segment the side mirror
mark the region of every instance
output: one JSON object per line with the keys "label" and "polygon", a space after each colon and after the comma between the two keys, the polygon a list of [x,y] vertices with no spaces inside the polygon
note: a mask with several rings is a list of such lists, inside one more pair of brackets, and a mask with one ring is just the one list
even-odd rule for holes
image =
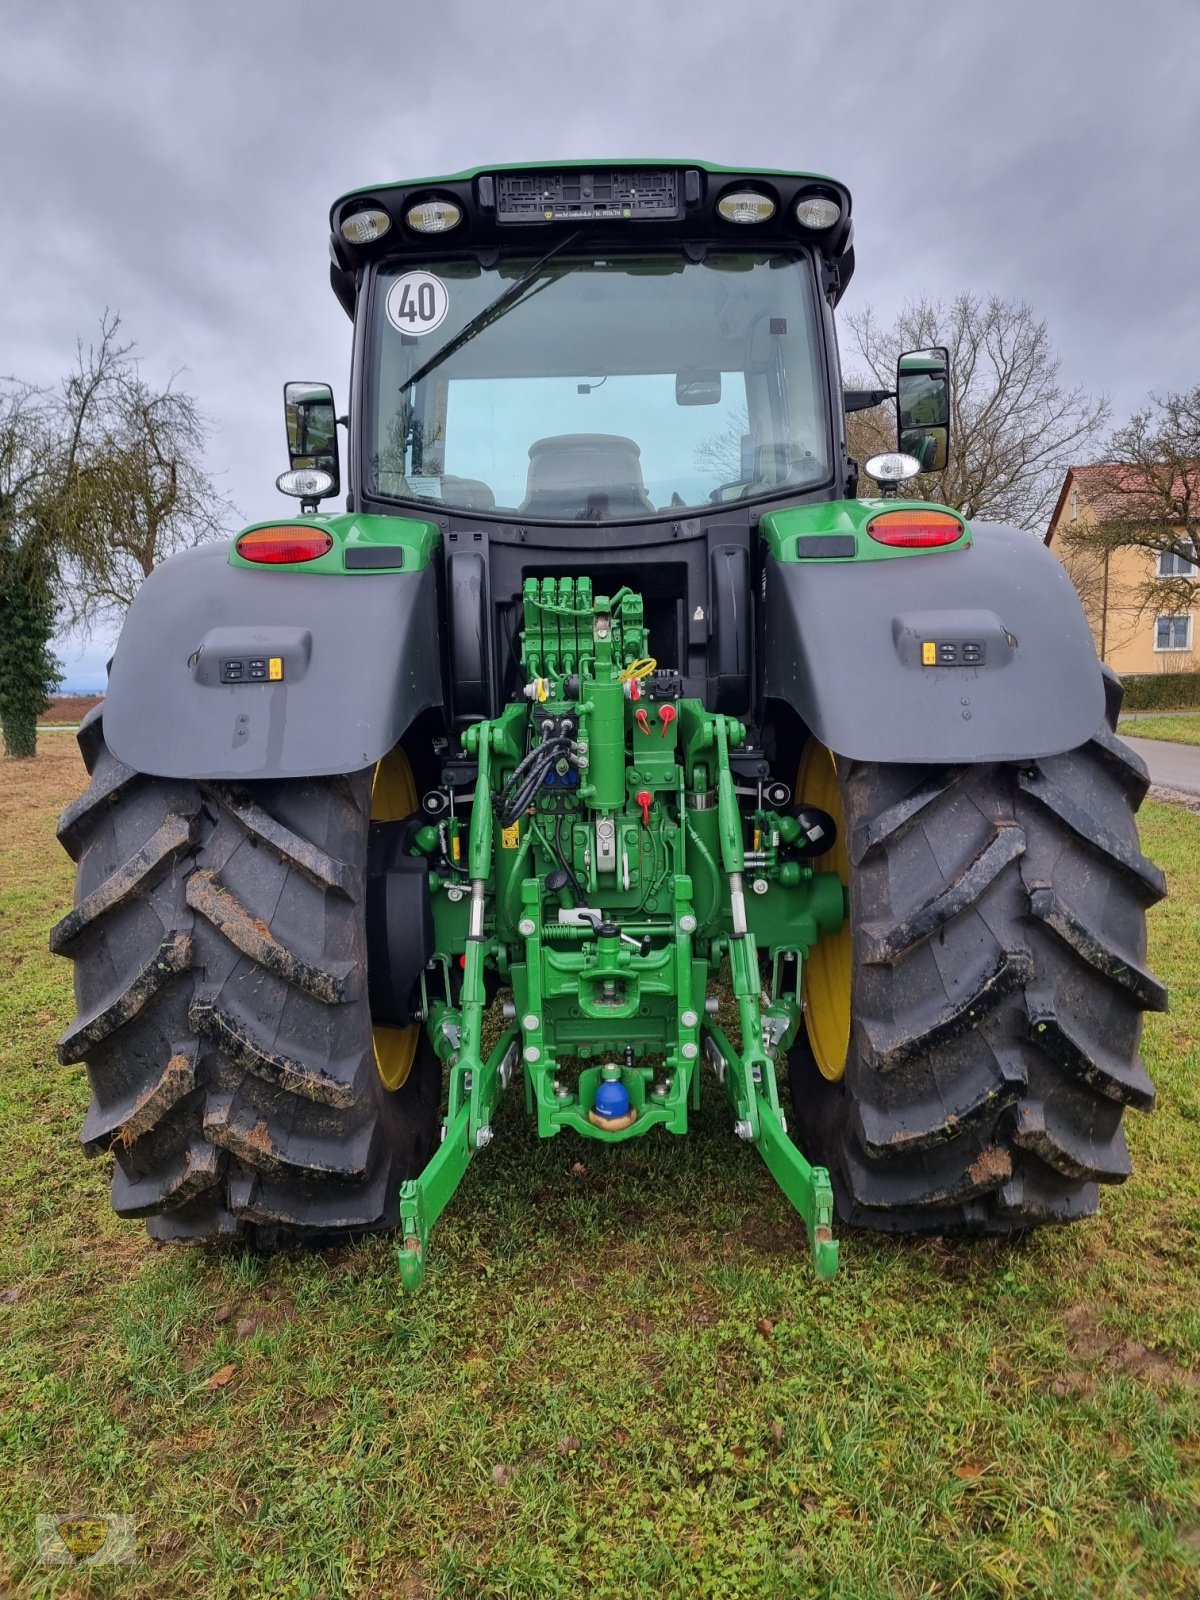
{"label": "side mirror", "polygon": [[713,405],[720,403],[722,388],[720,370],[695,369],[677,373],[675,383],[676,404],[680,406]]}
{"label": "side mirror", "polygon": [[[313,502],[339,493],[340,481],[336,411],[331,387],[326,384],[291,381],[284,385],[285,419],[291,472],[276,482],[282,491]],[[294,479],[292,486],[285,487],[284,478]]]}
{"label": "side mirror", "polygon": [[934,348],[901,354],[897,368],[898,450],[920,461],[922,472],[943,471],[948,463],[950,435],[949,355],[945,347]]}

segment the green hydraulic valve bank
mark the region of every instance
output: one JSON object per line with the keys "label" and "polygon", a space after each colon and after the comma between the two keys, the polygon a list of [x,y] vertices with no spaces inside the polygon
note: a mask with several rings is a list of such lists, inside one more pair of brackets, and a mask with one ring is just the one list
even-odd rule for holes
{"label": "green hydraulic valve bank", "polygon": [[[589,579],[526,579],[523,592],[522,699],[467,730],[463,747],[475,764],[475,780],[443,826],[423,825],[413,842],[434,860],[432,902],[439,949],[465,951],[457,1005],[438,1000],[429,1007],[434,1046],[448,1066],[449,1098],[444,1138],[425,1170],[401,1188],[401,1274],[408,1285],[421,1281],[430,1227],[455,1190],[474,1152],[491,1141],[493,1109],[515,1075],[543,1138],[565,1131],[613,1143],[661,1131],[682,1136],[701,1093],[701,1063],[709,1064],[729,1099],[736,1135],[753,1143],[807,1224],[817,1271],[831,1277],[838,1265],[829,1174],[810,1164],[789,1137],[775,1072],[800,1024],[802,965],[822,933],[836,933],[845,920],[844,889],[838,874],[807,864],[833,844],[834,821],[816,807],[781,815],[779,785],[755,784],[739,795],[729,755],[745,738],[743,724],[682,695],[680,676],[649,656],[641,597],[627,589],[595,596]],[[504,1030],[486,1054],[483,1045],[489,968],[512,988]],[[714,986],[725,960],[736,1013],[737,1048],[718,1024]]]}

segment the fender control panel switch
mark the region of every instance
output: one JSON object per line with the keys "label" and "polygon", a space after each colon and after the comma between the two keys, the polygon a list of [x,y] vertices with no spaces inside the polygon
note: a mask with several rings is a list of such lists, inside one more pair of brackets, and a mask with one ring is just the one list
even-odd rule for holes
{"label": "fender control panel switch", "polygon": [[246,682],[278,682],[284,678],[283,660],[281,656],[242,658],[222,658],[220,665],[220,681],[224,684],[240,684]]}

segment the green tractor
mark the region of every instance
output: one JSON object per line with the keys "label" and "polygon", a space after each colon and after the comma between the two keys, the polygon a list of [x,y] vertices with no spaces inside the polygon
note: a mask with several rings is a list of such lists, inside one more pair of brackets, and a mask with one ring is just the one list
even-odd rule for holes
{"label": "green tractor", "polygon": [[[63,1062],[86,1062],[93,1095],[82,1143],[114,1157],[112,1205],[162,1240],[239,1235],[262,1245],[396,1231],[402,1283],[422,1280],[432,1227],[492,1134],[502,1094],[521,1094],[540,1135],[616,1142],[684,1134],[703,1091],[727,1097],[730,1135],[753,1145],[805,1223],[817,1274],[836,1271],[835,1220],[890,1231],[1006,1233],[1084,1216],[1130,1168],[1121,1115],[1154,1099],[1138,1053],[1142,1011],[1166,1007],[1165,989],[1145,967],[1145,914],[1165,883],[1139,850],[1133,815],[1148,784],[1144,765],[1114,737],[1121,686],[1097,661],[1084,613],[1061,567],[1034,537],[901,496],[904,482],[947,461],[951,412],[945,350],[903,356],[894,393],[843,389],[833,319],[854,265],[849,192],[824,176],[646,162],[493,168],[355,191],[332,207],[332,287],[355,329],[348,419],[320,383],[285,388],[290,469],[278,481],[301,511],[173,558],[147,579],[124,625],[103,701],[79,733],[92,785],[62,816],[59,837],[79,866],[75,903],[50,942],[74,961],[78,1015],[58,1047]],[[846,413],[895,400],[900,451],[869,463],[880,497],[860,500]]]}

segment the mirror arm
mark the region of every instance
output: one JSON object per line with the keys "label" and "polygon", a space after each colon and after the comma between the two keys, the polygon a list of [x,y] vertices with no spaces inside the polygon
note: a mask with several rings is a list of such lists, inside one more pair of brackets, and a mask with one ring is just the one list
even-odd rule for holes
{"label": "mirror arm", "polygon": [[849,413],[872,408],[897,397],[896,390],[876,389],[845,389],[843,393],[844,399],[844,410]]}

